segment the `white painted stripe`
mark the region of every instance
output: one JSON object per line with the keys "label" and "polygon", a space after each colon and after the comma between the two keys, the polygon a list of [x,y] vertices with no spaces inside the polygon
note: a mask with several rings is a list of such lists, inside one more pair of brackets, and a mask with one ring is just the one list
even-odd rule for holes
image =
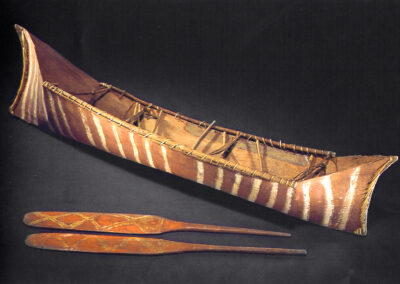
{"label": "white painted stripe", "polygon": [[73,134],[68,121],[66,117],[66,115],[62,106],[61,99],[57,96],[56,98],[57,104],[61,114],[62,119],[69,135],[72,138],[76,140],[75,136]]}
{"label": "white painted stripe", "polygon": [[[45,110],[45,114],[47,123],[47,125],[52,132],[57,132],[51,123],[49,119],[49,118],[46,105],[45,100],[43,95],[43,109]],[[46,89],[46,91],[45,89],[46,95],[47,97],[51,96],[51,92],[50,91]],[[51,107],[49,111],[51,112]]]}
{"label": "white painted stripe", "polygon": [[153,161],[151,152],[149,143],[147,139],[145,139],[145,148],[147,156],[148,162],[149,163],[151,167],[155,168]]}
{"label": "white painted stripe", "polygon": [[[32,63],[32,72],[30,75],[29,92],[28,96],[29,98],[29,107],[27,104],[26,109],[27,121],[34,124],[37,125],[37,120],[35,124],[35,118],[34,116],[35,110],[34,108],[37,94],[37,85],[38,66],[36,54],[36,52],[34,48],[34,44],[29,36],[30,46],[30,59]],[[29,120],[28,118],[29,115]]]}
{"label": "white painted stripe", "polygon": [[360,167],[357,167],[353,172],[350,178],[350,186],[347,192],[343,202],[343,208],[342,208],[339,220],[340,220],[339,227],[338,225],[339,230],[344,230],[346,227],[350,213],[352,206],[354,196],[358,178],[360,170]]}
{"label": "white painted stripe", "polygon": [[221,190],[222,182],[223,184],[224,169],[220,167],[218,167],[217,170],[217,175],[215,183],[215,188],[219,190]]}
{"label": "white painted stripe", "polygon": [[130,131],[129,134],[129,135],[131,143],[133,150],[134,155],[136,162],[141,163],[139,156],[138,150],[134,140],[133,135]]}
{"label": "white painted stripe", "polygon": [[92,113],[92,117],[96,127],[98,133],[101,141],[102,146],[105,151],[110,152],[107,146],[106,139],[99,119],[96,115]]}
{"label": "white painted stripe", "polygon": [[260,188],[262,180],[260,179],[253,179],[251,191],[249,195],[248,200],[254,202],[256,199],[258,195]]}
{"label": "white painted stripe", "polygon": [[34,69],[34,78],[32,88],[33,86],[33,93],[32,97],[33,103],[31,101],[31,106],[33,109],[33,111],[31,111],[31,121],[34,125],[38,126],[37,111],[38,91],[38,83],[39,85],[38,76],[39,70],[37,60],[35,60]]}
{"label": "white painted stripe", "polygon": [[89,141],[90,142],[92,146],[96,146],[95,142],[94,142],[90,127],[89,127],[87,123],[87,119],[82,109],[83,108],[78,107],[81,117],[83,125],[84,125],[85,131]]}
{"label": "white painted stripe", "polygon": [[272,188],[271,190],[269,199],[266,205],[267,207],[272,208],[274,207],[278,191],[278,188],[279,184],[277,183],[272,183]]}
{"label": "white painted stripe", "polygon": [[[44,97],[43,87],[40,87],[39,89],[39,93],[40,103],[38,107],[40,108],[40,107],[42,108],[41,111],[43,113],[45,122],[46,122],[49,127],[51,131],[55,132],[53,127],[49,122],[49,116],[47,112],[47,109]],[[40,85],[42,85],[43,81],[41,74],[39,74],[40,78]],[[40,114],[40,109],[39,112]]]}
{"label": "white painted stripe", "polygon": [[197,181],[198,183],[203,184],[204,182],[204,166],[203,162],[199,161],[197,161]]}
{"label": "white painted stripe", "polygon": [[302,219],[307,221],[309,220],[310,204],[310,183],[309,181],[305,181],[302,186],[303,200],[303,204]]}
{"label": "white painted stripe", "polygon": [[40,95],[41,101],[42,113],[43,111],[45,121],[50,125],[48,122],[49,122],[48,114],[47,109],[45,104],[44,93],[42,88],[40,88]]}
{"label": "white painted stripe", "polygon": [[166,172],[171,173],[171,170],[168,162],[167,153],[166,149],[164,145],[161,146],[161,147],[163,159],[164,159],[164,168]]}
{"label": "white painted stripe", "polygon": [[331,182],[330,176],[325,176],[324,178],[323,176],[321,183],[323,186],[325,190],[325,202],[326,200],[324,214],[322,224],[324,226],[329,226],[331,222],[331,220],[333,213],[334,207],[333,200],[333,196]]}
{"label": "white painted stripe", "polygon": [[286,195],[284,207],[283,206],[282,212],[286,214],[288,213],[291,207],[291,203],[294,191],[293,188],[289,187],[287,190]]}
{"label": "white painted stripe", "polygon": [[236,195],[238,194],[238,190],[239,190],[242,178],[242,175],[238,174],[235,174],[235,180],[232,187],[231,193],[232,195]]}
{"label": "white painted stripe", "polygon": [[[44,118],[52,132],[56,132],[52,125],[49,122],[48,114],[44,99],[44,94],[42,84],[43,80],[41,76],[40,69],[38,64],[36,52],[34,46],[35,46],[28,32],[24,32],[25,42],[29,52],[27,80],[25,84],[25,88],[22,96],[21,111],[21,118],[26,120],[38,126],[39,122],[39,118],[38,115],[43,114]],[[29,98],[29,106],[26,105]]]}
{"label": "white painted stripe", "polygon": [[34,49],[31,47],[33,43],[30,41],[30,37],[28,33],[24,32],[25,37],[28,48],[29,55],[28,64],[28,78],[27,80],[25,89],[23,93],[22,101],[21,106],[21,119],[25,119],[26,102],[27,98],[27,97],[31,95],[30,87],[31,85],[32,77],[33,63],[35,59],[33,58]]}
{"label": "white painted stripe", "polygon": [[55,107],[55,105],[52,94],[49,94],[48,98],[50,103],[50,108],[53,118],[54,121],[56,125],[56,127],[58,131],[61,135],[65,136],[65,135],[61,126],[58,119],[57,113]]}
{"label": "white painted stripe", "polygon": [[113,131],[116,141],[120,154],[123,158],[126,158],[123,148],[123,147],[120,140],[117,129],[116,128],[115,124],[112,124],[112,127]]}

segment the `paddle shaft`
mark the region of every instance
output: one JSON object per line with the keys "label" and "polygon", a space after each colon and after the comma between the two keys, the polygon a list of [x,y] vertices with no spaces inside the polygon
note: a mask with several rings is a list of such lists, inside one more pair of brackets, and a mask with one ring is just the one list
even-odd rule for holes
{"label": "paddle shaft", "polygon": [[28,236],[25,242],[27,246],[43,249],[69,251],[99,253],[137,254],[142,255],[157,255],[174,253],[207,251],[218,252],[234,252],[255,253],[281,255],[306,255],[306,251],[302,249],[268,248],[258,247],[238,247],[187,243],[177,242],[161,239],[134,237],[98,235],[59,233],[41,233]]}
{"label": "paddle shaft", "polygon": [[179,222],[183,226],[178,230],[181,231],[191,231],[206,232],[229,233],[230,233],[257,235],[271,236],[284,237],[290,237],[291,235],[290,233],[270,231],[253,229],[243,228],[220,226],[201,224],[191,223]]}

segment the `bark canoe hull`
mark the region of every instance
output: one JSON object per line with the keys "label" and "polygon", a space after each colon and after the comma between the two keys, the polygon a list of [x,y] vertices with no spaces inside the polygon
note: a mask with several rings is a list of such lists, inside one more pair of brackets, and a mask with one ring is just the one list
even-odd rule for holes
{"label": "bark canoe hull", "polygon": [[[330,228],[365,236],[367,232],[367,214],[373,190],[381,173],[397,160],[397,156],[358,156],[336,157],[333,152],[320,150],[278,142],[220,127],[209,127],[205,129],[206,124],[140,100],[115,87],[100,83],[76,67],[50,47],[23,28],[16,25],[16,29],[21,41],[23,57],[23,74],[20,87],[10,110],[13,115],[33,125],[132,161],[194,181],[304,220]],[[312,160],[322,162],[325,172],[317,172],[312,176],[300,179],[295,177],[311,168]],[[196,131],[204,130],[204,139],[197,150],[192,148],[193,141],[203,139]],[[211,155],[208,148],[214,143],[223,155]],[[187,138],[183,141],[178,141],[173,137],[178,137],[187,132]],[[234,143],[225,149],[228,142],[235,139]],[[125,107],[123,116],[118,108]],[[132,117],[140,116],[132,123]],[[172,130],[176,123],[176,134]],[[229,158],[223,157],[230,152]],[[233,158],[240,160],[236,163]]]}

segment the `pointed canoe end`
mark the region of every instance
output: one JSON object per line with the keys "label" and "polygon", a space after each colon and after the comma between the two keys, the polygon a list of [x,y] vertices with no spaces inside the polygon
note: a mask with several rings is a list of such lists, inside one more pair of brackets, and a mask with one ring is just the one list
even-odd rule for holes
{"label": "pointed canoe end", "polygon": [[24,33],[25,29],[21,26],[17,24],[13,24],[19,38],[22,50],[23,65],[22,68],[22,76],[19,88],[17,92],[17,94],[12,104],[9,108],[9,110],[12,115],[15,115],[15,109],[17,106],[19,100],[22,95],[28,75],[28,64],[29,66],[28,57],[27,44],[24,38]]}
{"label": "pointed canoe end", "polygon": [[14,27],[17,33],[20,38],[21,41],[21,37],[24,31],[25,31],[27,30],[23,27],[17,24],[14,24]]}
{"label": "pointed canoe end", "polygon": [[382,173],[398,160],[398,156],[387,156],[382,158],[383,162],[378,165],[368,183],[368,187],[366,189],[365,194],[365,198],[361,208],[361,213],[360,217],[361,225],[360,227],[353,231],[354,234],[362,236],[367,236],[367,221],[368,211],[372,195],[376,184],[378,180]]}
{"label": "pointed canoe end", "polygon": [[15,28],[17,32],[20,32],[24,30],[25,29],[21,26],[17,24],[14,24],[14,28]]}

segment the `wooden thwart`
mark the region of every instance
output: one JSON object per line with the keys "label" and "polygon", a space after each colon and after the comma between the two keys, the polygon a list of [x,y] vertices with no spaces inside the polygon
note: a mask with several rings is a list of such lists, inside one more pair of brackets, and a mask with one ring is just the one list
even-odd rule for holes
{"label": "wooden thwart", "polygon": [[261,152],[260,149],[259,141],[260,140],[256,139],[256,143],[258,156],[259,160],[259,170],[262,171],[263,171],[262,158]]}
{"label": "wooden thwart", "polygon": [[126,120],[126,122],[133,124],[134,123],[140,119],[145,112],[145,109],[144,108],[138,112],[131,117]]}
{"label": "wooden thwart", "polygon": [[230,142],[226,143],[219,148],[209,153],[211,155],[223,154],[222,155],[225,159],[229,154],[231,152],[232,148],[236,142],[237,142],[240,137],[240,136],[239,132]]}
{"label": "wooden thwart", "polygon": [[152,132],[152,133],[156,133],[154,132],[157,130],[161,117],[163,113],[163,109],[162,111],[161,109],[159,113],[153,129]]}
{"label": "wooden thwart", "polygon": [[101,90],[99,90],[99,92],[101,91],[105,91],[96,97],[97,94],[93,93],[94,97],[92,101],[91,102],[92,105],[95,106],[95,104],[107,94],[111,89],[111,87],[106,87],[105,89]]}
{"label": "wooden thwart", "polygon": [[215,119],[206,129],[201,135],[198,139],[193,147],[193,150],[195,150],[198,146],[202,140],[209,132],[213,126],[216,122]]}
{"label": "wooden thwart", "polygon": [[133,101],[132,102],[125,113],[124,114],[122,118],[123,120],[127,121],[127,120],[129,117],[130,112],[132,109],[132,107],[134,107],[133,109],[133,113],[135,113],[136,112],[137,102]]}

